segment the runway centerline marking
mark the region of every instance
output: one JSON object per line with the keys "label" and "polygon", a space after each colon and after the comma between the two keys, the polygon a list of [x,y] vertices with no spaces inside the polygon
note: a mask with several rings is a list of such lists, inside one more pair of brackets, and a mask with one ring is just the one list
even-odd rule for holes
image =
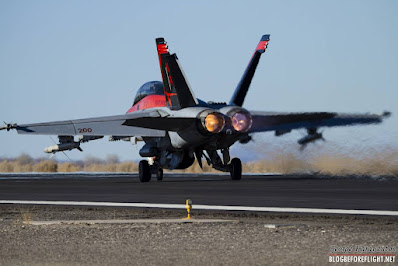
{"label": "runway centerline marking", "polygon": [[[336,209],[305,208],[281,207],[262,207],[240,206],[228,206],[196,204],[192,206],[194,210],[213,210],[236,211],[270,212],[297,213],[307,213],[330,214],[368,215],[398,216],[398,211],[380,210],[358,210]],[[148,208],[182,209],[186,208],[186,204],[168,204],[146,203],[134,203],[112,202],[99,202],[77,201],[37,201],[15,200],[0,200],[0,204],[18,204],[41,205],[51,205],[74,206],[86,206],[109,207],[125,207]]]}

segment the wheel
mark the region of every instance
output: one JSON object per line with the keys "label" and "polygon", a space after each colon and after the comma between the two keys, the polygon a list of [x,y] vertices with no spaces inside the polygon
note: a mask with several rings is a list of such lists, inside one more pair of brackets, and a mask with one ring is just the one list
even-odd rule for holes
{"label": "wheel", "polygon": [[150,167],[148,163],[149,162],[145,160],[141,160],[139,164],[139,178],[141,182],[149,182],[151,180],[151,176]]}
{"label": "wheel", "polygon": [[163,169],[159,167],[156,173],[156,176],[158,181],[162,181],[163,177]]}
{"label": "wheel", "polygon": [[242,176],[242,164],[240,159],[238,158],[233,158],[231,161],[231,169],[230,173],[232,181],[233,180],[240,180]]}

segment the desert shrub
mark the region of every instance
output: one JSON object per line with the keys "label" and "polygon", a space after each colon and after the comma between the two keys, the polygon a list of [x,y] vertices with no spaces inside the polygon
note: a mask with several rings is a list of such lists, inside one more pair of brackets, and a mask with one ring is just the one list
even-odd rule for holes
{"label": "desert shrub", "polygon": [[89,164],[85,163],[83,170],[83,171],[90,172],[109,172],[106,170],[107,168],[105,164]]}
{"label": "desert shrub", "polygon": [[33,166],[33,171],[36,172],[57,172],[57,168],[58,166],[56,162],[47,160],[48,161],[42,161],[34,165]]}
{"label": "desert shrub", "polygon": [[4,172],[8,173],[10,172],[14,172],[14,169],[15,163],[7,161],[8,160],[2,160],[4,161],[0,162],[0,172]]}
{"label": "desert shrub", "polygon": [[77,172],[82,170],[80,166],[78,164],[72,163],[58,163],[58,172]]}
{"label": "desert shrub", "polygon": [[[336,175],[345,174],[379,174],[398,175],[398,151],[393,148],[389,149],[384,148],[369,150],[346,153],[342,153],[338,149],[319,152],[315,151],[309,156],[304,154],[288,152],[282,149],[276,149],[269,151],[265,159],[243,164],[243,172],[260,173],[292,173],[313,171]],[[23,154],[14,159],[3,159],[0,163],[0,172],[74,172],[78,171],[95,172],[138,172],[138,164],[135,162],[120,162],[116,155],[109,155],[105,161],[89,155],[84,161],[80,161],[64,163],[46,160],[39,161],[32,159],[28,154]],[[218,173],[220,172],[207,165],[207,161],[203,160],[203,171],[195,160],[193,165],[186,169],[173,171],[173,172],[192,173],[214,172]]]}
{"label": "desert shrub", "polygon": [[14,164],[14,172],[32,172],[33,170],[33,164],[21,164],[18,162],[14,162],[15,166]]}
{"label": "desert shrub", "polygon": [[102,171],[109,172],[118,172],[116,171],[117,167],[117,164],[113,163],[108,163],[103,166],[105,170]]}
{"label": "desert shrub", "polygon": [[93,164],[85,164],[83,170],[83,171],[92,172],[137,172],[138,170],[138,164],[134,162],[122,162],[120,163],[113,163]]}
{"label": "desert shrub", "polygon": [[[202,164],[203,168],[202,170],[196,160],[192,166],[191,166],[186,169],[173,170],[172,172],[187,173],[197,173],[210,172],[219,173],[219,171],[214,169],[210,166],[209,166],[205,160],[202,160]],[[164,170],[167,171],[169,170]]]}
{"label": "desert shrub", "polygon": [[33,161],[32,157],[27,154],[24,153],[20,155],[16,158],[16,162],[21,165],[25,165],[32,164],[34,160]]}
{"label": "desert shrub", "polygon": [[123,162],[118,164],[117,163],[116,171],[119,172],[138,172],[138,164],[133,162]]}
{"label": "desert shrub", "polygon": [[87,155],[84,160],[84,164],[87,165],[94,165],[98,164],[98,165],[106,163],[105,162],[105,161],[97,157],[89,155]]}
{"label": "desert shrub", "polygon": [[120,159],[119,159],[118,155],[114,154],[111,154],[107,155],[105,160],[107,164],[118,164],[120,163]]}

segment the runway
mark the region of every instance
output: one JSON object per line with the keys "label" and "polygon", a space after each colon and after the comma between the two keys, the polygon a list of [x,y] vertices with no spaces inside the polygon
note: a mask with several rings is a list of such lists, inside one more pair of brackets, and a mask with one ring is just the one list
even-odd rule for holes
{"label": "runway", "polygon": [[177,204],[182,206],[188,198],[192,200],[194,205],[231,206],[248,206],[258,208],[305,208],[328,209],[357,210],[375,210],[398,211],[398,179],[394,177],[380,178],[374,178],[365,176],[349,177],[336,177],[305,175],[254,175],[244,176],[241,181],[231,181],[228,175],[166,174],[163,181],[159,182],[155,179],[148,183],[139,183],[137,174],[78,174],[0,174],[0,200],[49,201],[70,201],[128,203]]}

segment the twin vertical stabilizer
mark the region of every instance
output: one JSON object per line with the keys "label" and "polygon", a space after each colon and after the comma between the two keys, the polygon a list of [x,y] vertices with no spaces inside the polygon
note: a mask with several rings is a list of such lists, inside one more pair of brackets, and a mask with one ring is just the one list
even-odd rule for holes
{"label": "twin vertical stabilizer", "polygon": [[184,108],[198,105],[198,102],[194,94],[180,65],[176,54],[170,55],[167,44],[163,38],[157,38],[156,41],[159,58],[160,67],[162,76],[165,94],[167,105],[170,109],[174,110],[178,110]]}
{"label": "twin vertical stabilizer", "polygon": [[270,35],[263,35],[260,41],[257,46],[255,51],[242,77],[229,103],[231,105],[242,106],[250,85],[262,53],[264,53],[268,45],[270,39]]}
{"label": "twin vertical stabilizer", "polygon": [[[172,54],[170,55],[167,44],[163,38],[157,38],[156,42],[164,88],[167,105],[170,109],[175,110],[198,105],[198,101],[195,96],[180,65],[176,54]],[[268,45],[270,39],[270,35],[263,35],[257,46],[255,51],[229,103],[231,105],[242,106],[261,56],[265,51]]]}

